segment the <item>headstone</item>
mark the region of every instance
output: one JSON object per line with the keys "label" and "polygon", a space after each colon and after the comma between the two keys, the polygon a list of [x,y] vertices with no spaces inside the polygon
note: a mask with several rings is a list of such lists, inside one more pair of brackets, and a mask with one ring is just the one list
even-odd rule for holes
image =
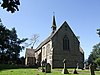
{"label": "headstone", "polygon": [[86,69],[86,64],[84,64],[84,69]]}
{"label": "headstone", "polygon": [[48,62],[45,66],[45,72],[47,73],[51,73],[51,66]]}
{"label": "headstone", "polygon": [[79,69],[79,63],[77,63],[77,69]]}
{"label": "headstone", "polygon": [[94,69],[94,65],[92,64],[90,64],[89,67],[90,71],[90,75],[95,75]]}
{"label": "headstone", "polygon": [[42,63],[42,72],[45,72],[44,65],[45,67],[44,63],[44,59],[41,63]]}
{"label": "headstone", "polygon": [[77,70],[75,68],[73,71],[73,74],[78,74]]}
{"label": "headstone", "polygon": [[66,59],[63,60],[64,66],[64,67],[62,71],[62,74],[69,74],[69,73],[66,67]]}

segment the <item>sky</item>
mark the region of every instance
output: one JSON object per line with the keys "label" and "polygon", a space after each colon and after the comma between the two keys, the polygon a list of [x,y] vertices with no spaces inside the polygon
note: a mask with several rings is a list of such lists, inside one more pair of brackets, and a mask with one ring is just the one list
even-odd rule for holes
{"label": "sky", "polygon": [[[76,36],[80,36],[79,42],[80,40],[80,46],[83,48],[85,56],[85,59],[87,59],[92,50],[94,45],[100,42],[100,39],[97,33],[96,29],[100,28],[100,0],[19,0],[21,1],[21,5],[19,7],[20,10],[16,12],[13,14],[9,12],[8,12],[0,7],[0,18],[2,19],[2,23],[9,29],[13,28],[14,27],[16,28],[17,32],[19,38],[29,38],[33,36],[35,34],[39,34],[39,40],[35,47],[39,44],[50,35],[52,31],[51,27],[52,23],[53,12],[55,12],[55,15],[57,27],[58,28],[62,25],[64,21],[68,21],[67,22],[75,34]],[[22,53],[21,51],[21,56],[25,56],[25,49]]]}

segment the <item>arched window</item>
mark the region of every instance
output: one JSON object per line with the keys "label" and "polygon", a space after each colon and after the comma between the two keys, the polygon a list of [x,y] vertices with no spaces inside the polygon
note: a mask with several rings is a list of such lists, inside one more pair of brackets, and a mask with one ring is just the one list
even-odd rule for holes
{"label": "arched window", "polygon": [[70,49],[69,44],[69,40],[67,36],[65,35],[63,39],[63,50],[69,50]]}

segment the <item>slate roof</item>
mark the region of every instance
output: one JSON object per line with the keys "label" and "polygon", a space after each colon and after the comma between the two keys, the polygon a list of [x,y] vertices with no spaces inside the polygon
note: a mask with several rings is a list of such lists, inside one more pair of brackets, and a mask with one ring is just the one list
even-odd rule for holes
{"label": "slate roof", "polygon": [[43,45],[44,45],[48,42],[49,42],[56,32],[52,34],[40,44],[36,49],[37,52]]}
{"label": "slate roof", "polygon": [[64,23],[68,23],[65,21],[58,30],[57,29],[54,33],[50,33],[52,34],[40,44],[36,49],[37,52],[43,45],[44,45],[51,40],[56,33],[57,33]]}
{"label": "slate roof", "polygon": [[[50,41],[57,32],[61,29],[64,24],[67,24],[69,28],[76,38],[77,38],[71,29],[66,21],[64,21],[64,22],[58,30],[57,29],[54,33],[50,33],[52,34],[46,39],[37,47],[35,51],[37,51],[44,45]],[[79,41],[78,38],[77,40]]]}
{"label": "slate roof", "polygon": [[34,53],[35,49],[26,48],[25,58],[26,57],[35,57],[35,51]]}

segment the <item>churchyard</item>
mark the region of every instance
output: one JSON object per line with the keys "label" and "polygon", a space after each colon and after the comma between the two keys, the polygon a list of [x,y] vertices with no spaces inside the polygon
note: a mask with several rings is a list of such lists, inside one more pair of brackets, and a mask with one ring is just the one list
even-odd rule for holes
{"label": "churchyard", "polygon": [[51,65],[48,63],[44,64],[46,65],[42,64],[42,66],[37,68],[38,67],[35,68],[31,67],[31,68],[23,66],[13,65],[0,64],[0,75],[100,75],[100,70],[95,70],[93,64],[90,65],[89,69],[79,69],[78,67],[76,68],[67,68],[66,65],[66,61],[64,58],[63,64],[64,62],[64,67],[62,68],[57,68],[51,69]]}
{"label": "churchyard", "polygon": [[0,75],[77,75],[75,74],[80,75],[100,75],[100,70],[96,70],[94,69],[94,65],[92,64],[90,64],[89,69],[79,69],[78,64],[76,68],[67,68],[66,65],[66,59],[64,59],[63,62],[64,65],[63,68],[57,68],[51,69],[51,65],[48,63],[42,63],[42,66],[41,67],[37,67],[35,68],[31,67],[31,68],[24,65],[23,66],[21,65],[12,65],[4,64],[0,64]]}
{"label": "churchyard", "polygon": [[[53,69],[52,68],[51,73],[49,73],[41,72],[41,71],[37,69],[27,68],[28,69],[22,68],[24,69],[10,69],[0,70],[0,75],[90,75],[90,71],[88,70],[83,70],[79,69],[77,70],[78,74],[73,74],[73,70],[75,69],[68,69],[69,73],[70,74],[62,74],[62,69]],[[95,75],[100,75],[100,71],[95,71]]]}
{"label": "churchyard", "polygon": [[[61,73],[65,70],[62,70],[66,68],[64,68],[59,68],[51,69],[51,71],[49,70],[47,70],[48,73],[44,72],[46,71],[43,72],[42,71],[43,68],[45,69],[49,68],[48,69],[51,67],[47,68],[49,67],[45,68],[46,67],[33,68],[30,68],[20,67],[12,65],[0,65],[0,75],[91,75],[91,73],[90,69],[83,70],[81,69],[76,69],[76,70],[78,74],[73,74],[75,70],[74,68],[71,69],[67,68],[65,69],[67,69],[68,73],[69,74],[65,74]],[[98,71],[94,71],[95,73],[95,75],[100,75],[100,70]]]}

